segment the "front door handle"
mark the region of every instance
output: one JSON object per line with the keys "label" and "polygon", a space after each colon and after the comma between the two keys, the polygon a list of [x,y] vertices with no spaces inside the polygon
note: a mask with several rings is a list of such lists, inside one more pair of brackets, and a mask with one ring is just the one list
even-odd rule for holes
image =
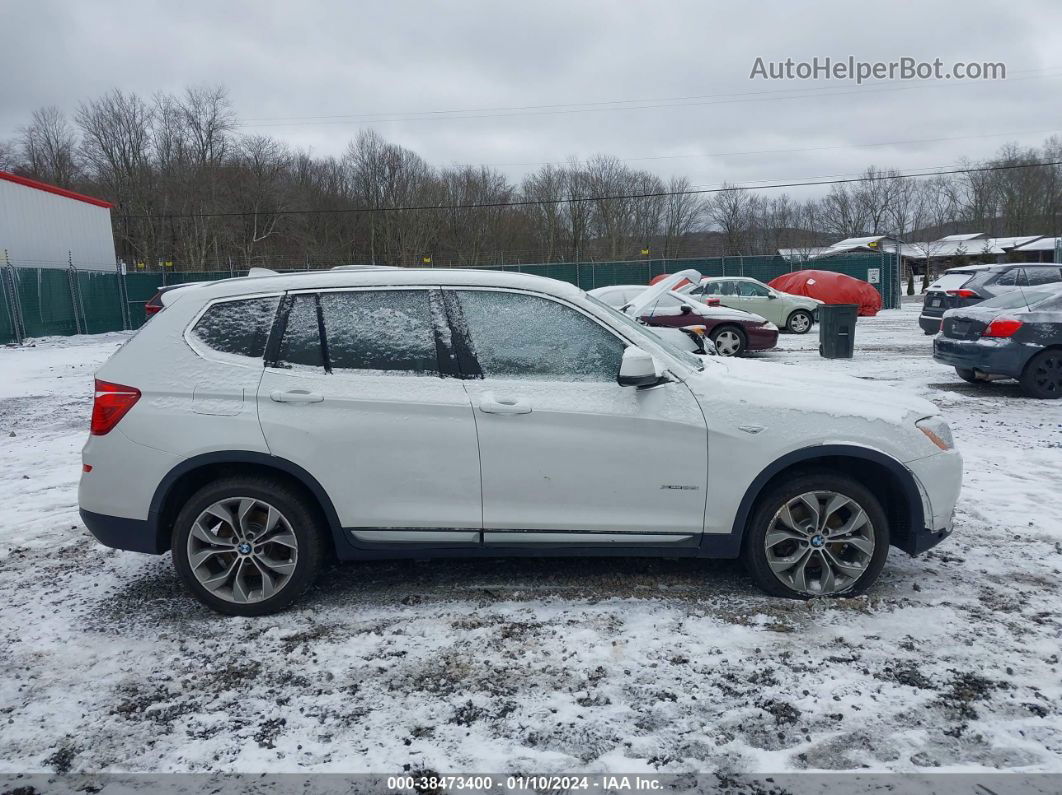
{"label": "front door handle", "polygon": [[270,395],[271,400],[280,403],[290,403],[301,404],[322,402],[324,399],[322,395],[304,390],[295,390],[287,391],[273,390]]}
{"label": "front door handle", "polygon": [[484,393],[481,398],[479,406],[480,410],[485,413],[511,415],[532,413],[532,408],[528,400],[506,396],[497,397],[492,393]]}

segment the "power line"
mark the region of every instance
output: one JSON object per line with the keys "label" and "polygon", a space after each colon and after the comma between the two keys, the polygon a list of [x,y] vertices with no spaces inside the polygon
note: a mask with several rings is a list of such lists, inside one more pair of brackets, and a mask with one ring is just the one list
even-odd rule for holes
{"label": "power line", "polygon": [[[460,109],[382,113],[279,117],[247,117],[235,126],[256,128],[346,124],[355,123],[374,123],[502,118],[517,116],[563,115],[621,110],[638,110],[765,102],[891,92],[955,86],[984,85],[987,81],[974,80],[960,81],[945,80],[916,82],[900,80],[865,84],[855,87],[847,85],[776,89],[641,100],[612,100],[596,102],[544,105],[535,105],[474,109]],[[1062,73],[1038,70],[1045,73],[1007,79],[1008,82],[1059,78]]]}
{"label": "power line", "polygon": [[887,174],[825,179],[812,178],[806,181],[735,185],[674,191],[660,191],[630,194],[586,196],[575,196],[557,199],[532,199],[476,203],[420,205],[385,207],[343,208],[325,208],[294,210],[277,210],[270,212],[238,211],[203,213],[179,213],[119,215],[122,220],[227,217],[245,217],[252,216],[364,214],[423,211],[447,211],[459,209],[482,209],[587,203],[591,202],[648,199],[685,195],[701,195],[740,190],[763,190],[916,178],[1056,166],[1062,166],[1062,161],[1041,162],[935,170],[922,173]]}

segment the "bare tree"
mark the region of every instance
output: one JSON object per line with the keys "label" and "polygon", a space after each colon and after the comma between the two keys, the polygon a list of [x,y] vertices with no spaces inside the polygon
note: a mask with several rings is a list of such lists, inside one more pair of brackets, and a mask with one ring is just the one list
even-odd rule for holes
{"label": "bare tree", "polygon": [[729,255],[753,253],[746,248],[754,226],[755,201],[747,189],[732,187],[725,183],[722,191],[716,193],[707,206],[707,215],[712,222],[722,233],[724,241],[724,253]]}
{"label": "bare tree", "polygon": [[31,124],[20,129],[20,137],[22,157],[25,167],[35,178],[64,187],[70,187],[78,175],[77,142],[74,129],[62,112],[53,105],[33,111]]}

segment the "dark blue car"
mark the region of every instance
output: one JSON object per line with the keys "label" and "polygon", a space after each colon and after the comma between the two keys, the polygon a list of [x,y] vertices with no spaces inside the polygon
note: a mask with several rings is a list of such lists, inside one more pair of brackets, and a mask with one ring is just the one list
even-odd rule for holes
{"label": "dark blue car", "polygon": [[1010,378],[1018,380],[1024,393],[1034,398],[1062,398],[1062,285],[1054,284],[1040,287],[1016,289],[998,297],[971,306],[949,310],[944,313],[940,332],[934,340],[934,360],[953,366],[960,377],[971,382]]}

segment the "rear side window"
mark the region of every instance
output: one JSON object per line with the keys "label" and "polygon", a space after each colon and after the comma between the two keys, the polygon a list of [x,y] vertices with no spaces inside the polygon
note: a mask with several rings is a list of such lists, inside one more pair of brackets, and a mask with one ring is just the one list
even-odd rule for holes
{"label": "rear side window", "polygon": [[211,305],[191,330],[191,335],[197,342],[215,352],[249,358],[262,359],[280,298],[273,297],[227,301]]}
{"label": "rear side window", "polygon": [[553,300],[537,296],[503,291],[458,291],[460,307],[475,356],[485,378],[616,382],[625,345],[622,341],[595,321],[572,308]]}
{"label": "rear side window", "polygon": [[439,375],[439,369],[429,290],[374,290],[327,293],[319,295],[327,342],[328,358],[332,370],[352,370],[386,372],[392,374]]}
{"label": "rear side window", "polygon": [[995,280],[995,284],[999,286],[1016,286],[1025,283],[1022,278],[1022,269],[1018,268],[1014,268],[1003,273]]}

